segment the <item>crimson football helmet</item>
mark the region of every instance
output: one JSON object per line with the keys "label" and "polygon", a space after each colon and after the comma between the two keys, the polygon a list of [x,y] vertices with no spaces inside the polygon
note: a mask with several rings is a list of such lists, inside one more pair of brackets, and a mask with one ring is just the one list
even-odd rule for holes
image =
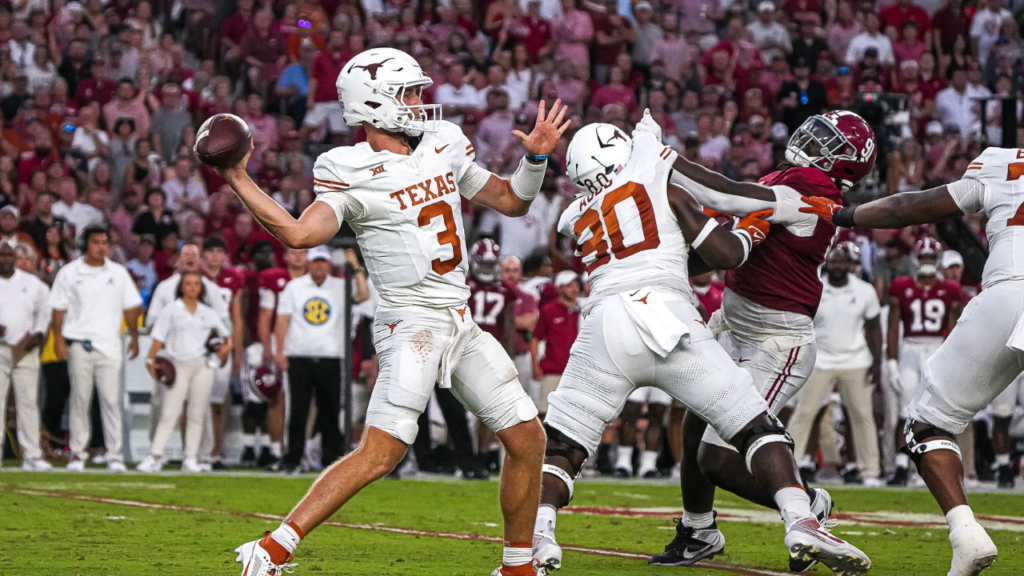
{"label": "crimson football helmet", "polygon": [[787,146],[785,154],[787,161],[796,166],[816,168],[824,172],[845,192],[870,173],[874,166],[877,154],[877,147],[873,130],[863,118],[852,112],[840,110],[810,117],[794,132]]}
{"label": "crimson football helmet", "polygon": [[258,397],[262,398],[265,402],[272,402],[277,399],[282,387],[282,379],[276,366],[269,363],[259,365],[252,369],[250,380],[251,387]]}
{"label": "crimson football helmet", "polygon": [[835,248],[843,253],[849,261],[857,264],[861,264],[861,251],[858,245],[852,241],[842,241]]}
{"label": "crimson football helmet", "polygon": [[500,248],[498,244],[492,240],[486,238],[477,241],[473,246],[470,252],[470,273],[473,278],[480,282],[487,284],[497,281],[500,265]]}

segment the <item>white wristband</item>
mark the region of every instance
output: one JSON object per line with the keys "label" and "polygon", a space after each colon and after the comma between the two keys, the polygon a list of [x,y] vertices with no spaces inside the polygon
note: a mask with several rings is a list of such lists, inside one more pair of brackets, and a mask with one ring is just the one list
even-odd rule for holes
{"label": "white wristband", "polygon": [[701,245],[714,229],[718,227],[718,223],[713,219],[709,219],[702,230],[697,237],[691,244],[692,249],[696,250]]}
{"label": "white wristband", "polygon": [[513,192],[521,199],[527,202],[532,202],[539,192],[543,183],[547,165],[547,161],[541,164],[535,164],[527,161],[524,156],[518,167],[509,180]]}
{"label": "white wristband", "polygon": [[749,233],[746,229],[738,229],[732,231],[741,241],[743,246],[744,254],[741,264],[746,262],[752,247],[753,243],[752,239]]}

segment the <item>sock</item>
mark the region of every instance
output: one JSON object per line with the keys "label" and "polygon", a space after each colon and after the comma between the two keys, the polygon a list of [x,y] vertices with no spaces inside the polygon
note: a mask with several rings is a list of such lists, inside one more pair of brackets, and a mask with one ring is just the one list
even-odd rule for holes
{"label": "sock", "polygon": [[254,448],[256,443],[256,438],[255,434],[242,434],[242,442],[243,448]]}
{"label": "sock", "polygon": [[995,454],[995,460],[996,464],[1001,467],[1010,465],[1010,454]]}
{"label": "sock", "polygon": [[951,531],[953,530],[976,522],[972,509],[967,505],[960,505],[951,509],[945,516]]}
{"label": "sock", "polygon": [[781,514],[787,529],[794,523],[804,518],[813,517],[810,507],[810,500],[806,491],[802,487],[790,486],[781,489],[775,494],[774,499],[779,508]]}
{"label": "sock", "polygon": [[895,455],[895,463],[898,468],[905,468],[905,469],[909,468],[909,458],[905,453],[900,452]]}
{"label": "sock", "polygon": [[534,532],[536,534],[541,533],[545,533],[549,535],[553,538],[557,517],[557,511],[555,507],[545,504],[541,504],[538,509]]}
{"label": "sock", "polygon": [[[532,542],[505,542],[502,559],[503,568],[502,572],[511,576],[519,574],[534,574],[532,565],[533,557],[533,546]],[[529,572],[523,571],[510,571],[505,568],[523,567],[529,568]]]}
{"label": "sock", "polygon": [[657,467],[657,460],[660,453],[650,450],[646,450],[642,453],[641,457],[640,470],[655,470]]}
{"label": "sock", "polygon": [[699,513],[694,513],[684,509],[684,514],[682,520],[683,526],[693,528],[705,528],[711,525],[714,521],[713,512]]}
{"label": "sock", "polygon": [[813,469],[816,467],[812,458],[809,454],[805,454],[801,459],[799,463],[799,468]]}
{"label": "sock", "polygon": [[262,434],[260,437],[260,444],[261,448],[265,448],[269,446],[271,441],[270,442],[270,438],[268,434]]}
{"label": "sock", "polygon": [[618,449],[617,456],[616,467],[626,469],[632,471],[632,461],[633,447],[629,446],[619,446]]}
{"label": "sock", "polygon": [[271,559],[274,563],[279,565],[287,562],[288,558],[294,551],[305,535],[298,525],[291,521],[285,521],[275,530],[267,535],[259,544],[270,553]]}
{"label": "sock", "polygon": [[282,453],[282,449],[281,442],[271,442],[269,446],[270,452],[273,457],[277,458],[281,458]]}

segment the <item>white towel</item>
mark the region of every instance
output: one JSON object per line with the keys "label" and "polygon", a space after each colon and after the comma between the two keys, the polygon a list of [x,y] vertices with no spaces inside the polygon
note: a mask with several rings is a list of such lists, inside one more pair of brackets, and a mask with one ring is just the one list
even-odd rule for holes
{"label": "white towel", "polygon": [[1022,316],[1017,322],[1006,345],[1008,347],[1019,352],[1024,352],[1024,316]]}
{"label": "white towel", "polygon": [[689,331],[685,323],[676,317],[666,305],[662,296],[649,287],[644,287],[639,290],[622,292],[619,295],[630,318],[638,330],[644,343],[653,351],[662,357],[666,357],[677,345],[682,338],[688,335]]}
{"label": "white towel", "polygon": [[442,388],[451,388],[451,379],[452,373],[460,360],[465,346],[474,333],[475,323],[472,318],[472,312],[467,305],[460,308],[449,308],[454,322],[454,329],[448,345],[442,354],[437,383]]}
{"label": "white towel", "polygon": [[710,317],[708,323],[708,327],[715,336],[730,329],[725,317],[723,308],[718,308]]}

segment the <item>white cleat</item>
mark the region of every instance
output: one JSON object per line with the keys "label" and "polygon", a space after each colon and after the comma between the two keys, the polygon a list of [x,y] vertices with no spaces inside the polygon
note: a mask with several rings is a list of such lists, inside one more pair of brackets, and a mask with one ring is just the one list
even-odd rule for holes
{"label": "white cleat", "polygon": [[547,533],[534,533],[534,566],[538,576],[550,575],[552,571],[560,569],[563,554],[561,548],[551,535]]}
{"label": "white cleat", "polygon": [[117,474],[122,474],[127,472],[127,469],[124,463],[121,461],[112,460],[107,462],[106,469],[106,473]]}
{"label": "white cleat", "polygon": [[982,526],[975,522],[952,529],[949,536],[954,554],[948,576],[974,576],[992,565],[997,559],[997,548]]}
{"label": "white cleat", "polygon": [[76,473],[85,471],[85,462],[80,459],[74,458],[66,465],[66,471],[69,472]]}
{"label": "white cleat", "polygon": [[46,472],[52,470],[52,465],[48,462],[42,459],[32,459],[28,460],[24,460],[21,465],[21,470],[27,472]]}
{"label": "white cleat", "polygon": [[864,553],[854,546],[832,535],[823,529],[815,518],[806,518],[792,524],[787,530],[785,537],[785,544],[790,553],[790,558],[805,562],[817,561],[830,568],[838,576],[865,574],[871,567],[871,561]]}
{"label": "white cleat", "polygon": [[161,472],[163,464],[162,459],[149,455],[136,467],[136,471],[151,474],[157,473]]}
{"label": "white cleat", "polygon": [[203,472],[202,468],[196,459],[192,458],[187,458],[183,460],[181,467],[181,472],[184,474],[199,474]]}
{"label": "white cleat", "polygon": [[[236,562],[243,565],[242,576],[279,576],[283,573],[291,574],[298,565],[297,563],[275,564],[266,550],[260,546],[260,539],[242,545],[235,549],[238,554]],[[290,554],[288,560],[293,559]]]}

